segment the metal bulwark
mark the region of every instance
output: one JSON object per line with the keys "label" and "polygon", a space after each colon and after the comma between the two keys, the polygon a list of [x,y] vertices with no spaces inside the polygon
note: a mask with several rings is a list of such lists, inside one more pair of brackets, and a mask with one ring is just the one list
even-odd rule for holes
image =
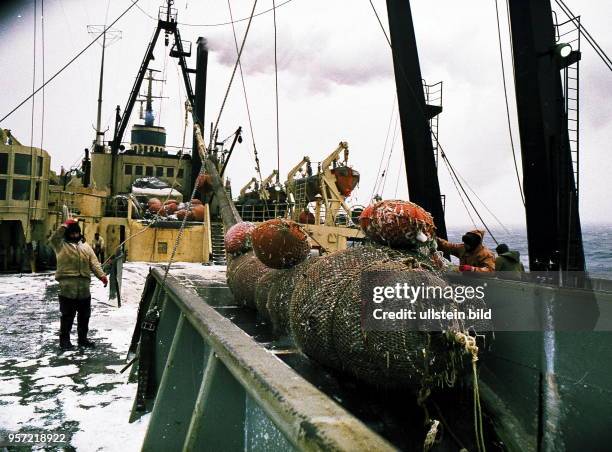
{"label": "metal bulwark", "polygon": [[[164,368],[143,447],[145,451],[170,450],[364,450],[391,451],[392,446],[305,380],[209,305],[196,293],[182,286],[178,280],[168,275],[162,302],[163,310],[179,311],[179,316],[161,316],[157,340],[158,344],[171,344],[167,356],[155,357]],[[164,272],[154,268],[149,277],[161,284]],[[228,291],[225,287],[214,287],[215,290]]]}

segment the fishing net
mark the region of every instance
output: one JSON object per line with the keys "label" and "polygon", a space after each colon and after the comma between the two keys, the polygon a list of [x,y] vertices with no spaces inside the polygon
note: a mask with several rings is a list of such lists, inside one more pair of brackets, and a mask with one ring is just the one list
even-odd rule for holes
{"label": "fishing net", "polygon": [[[322,364],[348,373],[364,381],[383,386],[406,386],[422,384],[424,380],[433,378],[443,381],[454,368],[453,345],[444,333],[420,331],[363,331],[361,320],[361,295],[360,291],[361,275],[364,271],[394,272],[390,284],[406,282],[411,285],[427,284],[443,286],[447,284],[434,272],[422,267],[429,259],[415,253],[396,251],[373,246],[362,246],[341,251],[324,256],[308,267],[296,283],[291,300],[289,320],[292,334],[297,344],[304,353]],[[432,325],[423,325],[423,329],[432,327]]]}
{"label": "fishing net", "polygon": [[257,259],[253,252],[249,252],[231,259],[227,267],[227,279],[228,285],[237,303],[252,308],[256,308],[255,299],[255,294],[258,282],[265,274],[269,273],[271,269],[267,267]]}
{"label": "fishing net", "polygon": [[277,271],[268,292],[267,307],[268,311],[274,330],[278,334],[285,334],[289,332],[289,308],[293,292],[297,281],[305,274],[306,270],[318,260],[318,258],[312,257],[290,269],[280,270]]}
{"label": "fishing net", "polygon": [[282,270],[269,269],[257,282],[255,292],[255,304],[257,310],[263,319],[270,321],[271,319],[268,307],[268,298],[273,282],[279,278],[279,274]]}

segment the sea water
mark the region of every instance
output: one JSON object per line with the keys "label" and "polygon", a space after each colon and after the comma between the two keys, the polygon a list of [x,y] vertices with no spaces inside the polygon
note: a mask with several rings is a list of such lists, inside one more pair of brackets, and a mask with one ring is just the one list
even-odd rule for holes
{"label": "sea water", "polygon": [[[588,272],[593,276],[612,279],[612,224],[582,224],[583,243]],[[525,228],[520,226],[507,226],[505,230],[499,226],[495,227],[489,225],[491,231],[499,243],[506,243],[510,249],[519,251],[524,265],[528,270],[527,236]],[[462,235],[475,227],[449,227],[449,240],[460,243]],[[484,240],[487,247],[494,251],[496,245],[488,232]]]}

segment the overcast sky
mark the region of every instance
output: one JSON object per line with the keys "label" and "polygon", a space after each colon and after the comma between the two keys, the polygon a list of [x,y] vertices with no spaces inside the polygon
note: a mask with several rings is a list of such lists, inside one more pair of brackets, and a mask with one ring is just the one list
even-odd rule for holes
{"label": "overcast sky", "polygon": [[[342,140],[349,142],[352,165],[362,173],[361,183],[350,202],[366,204],[371,197],[384,147],[392,115],[397,113],[391,53],[368,0],[292,0],[277,9],[280,121],[281,177],[305,155],[318,162]],[[444,111],[440,118],[440,140],[451,162],[493,213],[506,225],[522,225],[524,215],[513,167],[507,127],[500,66],[494,1],[412,0],[412,5],[423,76],[429,82],[444,81]],[[97,43],[46,88],[44,129],[42,125],[42,94],[35,97],[34,146],[41,146],[51,154],[53,169],[74,165],[93,141],[101,47]],[[609,194],[612,159],[610,151],[612,107],[609,97],[612,87],[612,75],[589,47],[584,44],[581,71],[581,214],[584,223],[608,221],[612,212],[612,198]],[[254,133],[264,177],[276,168],[276,136],[274,82],[274,33],[272,12],[254,18],[243,56],[243,67],[253,119]],[[210,48],[206,113],[206,123],[216,120],[236,57],[231,25],[191,26],[228,22],[229,14],[227,0],[176,0],[182,39],[195,42],[199,35],[208,38]],[[129,6],[132,0],[48,0],[44,1],[45,73],[48,78],[92,39],[85,26],[106,22],[110,23]],[[124,37],[107,49],[103,113],[108,140],[112,137],[114,107],[119,104],[123,109],[155,25],[159,0],[141,0],[116,26]],[[0,118],[32,91],[33,61],[34,1],[2,2],[0,21],[0,97]],[[169,99],[154,102],[158,122],[168,129],[168,144],[180,146],[183,136],[184,94],[175,59],[165,57],[162,37],[158,43],[153,67],[164,72],[165,83],[155,89]],[[240,79],[236,77],[220,123],[221,138],[243,125],[245,140],[236,151],[228,170],[235,192],[255,174],[251,140]],[[612,33],[609,28],[612,3],[599,0],[586,2],[566,1],[605,49],[612,49]],[[399,129],[382,195],[387,198],[408,198]],[[445,168],[440,167],[441,189],[447,196],[447,221],[450,226],[471,224]],[[0,127],[9,128],[25,144],[30,144],[31,102],[3,122]],[[234,19],[248,17],[253,4],[250,0],[231,0]],[[36,86],[42,82],[42,27],[37,27]],[[505,2],[500,0],[504,50],[509,58]],[[385,0],[373,1],[387,27]],[[492,215],[474,198],[485,220],[495,226]],[[257,12],[271,8],[272,0],[258,0]],[[512,77],[508,71],[511,107],[514,112]],[[247,21],[235,25],[240,41]],[[393,138],[393,116],[387,149]],[[519,142],[514,115],[515,142]],[[138,121],[136,108],[132,120]]]}

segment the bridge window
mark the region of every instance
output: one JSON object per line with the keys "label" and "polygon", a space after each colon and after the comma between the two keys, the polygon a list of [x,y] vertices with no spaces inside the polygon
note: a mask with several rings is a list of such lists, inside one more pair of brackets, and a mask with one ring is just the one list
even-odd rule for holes
{"label": "bridge window", "polygon": [[42,177],[43,173],[43,157],[39,156],[37,158],[37,175],[38,177]]}
{"label": "bridge window", "polygon": [[135,166],[135,175],[140,176],[144,175],[143,174],[143,167],[139,165]]}
{"label": "bridge window", "polygon": [[12,196],[13,200],[24,201],[28,201],[30,197],[30,181],[23,179],[14,179],[13,184],[12,191],[13,189]]}
{"label": "bridge window", "polygon": [[166,170],[166,176],[170,178],[173,178],[174,176],[174,168],[172,167],[168,167]]}
{"label": "bridge window", "polygon": [[179,178],[183,178],[184,172],[183,168],[181,168],[178,170],[178,174],[177,177]]}
{"label": "bridge window", "polygon": [[6,199],[7,181],[6,179],[0,179],[0,200],[4,200]]}
{"label": "bridge window", "polygon": [[7,174],[8,170],[8,153],[0,153],[0,174]]}
{"label": "bridge window", "polygon": [[124,174],[127,175],[132,175],[132,165],[130,164],[126,164],[124,167]]}
{"label": "bridge window", "polygon": [[14,173],[22,175],[31,175],[31,159],[30,155],[24,154],[14,154]]}
{"label": "bridge window", "polygon": [[146,169],[146,176],[153,176],[153,167],[149,166],[147,166]]}
{"label": "bridge window", "polygon": [[40,200],[41,182],[36,182],[35,187],[35,200]]}
{"label": "bridge window", "polygon": [[164,175],[164,168],[162,167],[156,167],[156,177],[163,177]]}

